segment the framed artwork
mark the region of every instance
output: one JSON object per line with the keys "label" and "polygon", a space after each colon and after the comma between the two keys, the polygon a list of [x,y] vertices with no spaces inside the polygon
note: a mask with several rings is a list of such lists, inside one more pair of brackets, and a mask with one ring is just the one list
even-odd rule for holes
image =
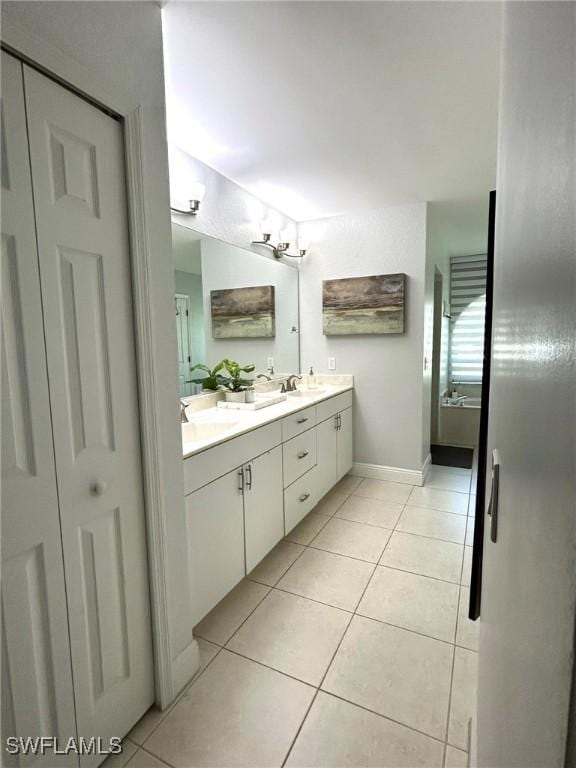
{"label": "framed artwork", "polygon": [[337,279],[323,281],[323,329],[325,335],[402,334],[405,329],[406,274],[402,273]]}
{"label": "framed artwork", "polygon": [[218,339],[251,338],[267,338],[275,336],[275,289],[273,285],[216,290],[211,291],[211,313],[213,338]]}

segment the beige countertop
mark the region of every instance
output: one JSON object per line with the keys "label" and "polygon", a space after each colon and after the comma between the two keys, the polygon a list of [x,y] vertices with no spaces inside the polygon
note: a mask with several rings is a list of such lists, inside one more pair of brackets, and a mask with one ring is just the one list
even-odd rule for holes
{"label": "beige countertop", "polygon": [[189,422],[182,424],[183,458],[187,459],[203,451],[316,404],[342,393],[353,389],[353,376],[335,376],[333,382],[327,383],[330,377],[326,376],[317,386],[318,392],[303,386],[304,396],[295,396],[288,394],[286,400],[257,410],[237,410],[220,408],[216,406],[206,407],[188,414]]}

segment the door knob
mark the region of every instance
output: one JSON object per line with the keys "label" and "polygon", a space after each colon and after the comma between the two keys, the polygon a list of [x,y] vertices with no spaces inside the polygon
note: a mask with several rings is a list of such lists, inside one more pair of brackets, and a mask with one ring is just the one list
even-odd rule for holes
{"label": "door knob", "polygon": [[101,480],[96,480],[90,487],[90,491],[92,495],[96,496],[100,496],[104,494],[107,489],[108,485],[105,481]]}

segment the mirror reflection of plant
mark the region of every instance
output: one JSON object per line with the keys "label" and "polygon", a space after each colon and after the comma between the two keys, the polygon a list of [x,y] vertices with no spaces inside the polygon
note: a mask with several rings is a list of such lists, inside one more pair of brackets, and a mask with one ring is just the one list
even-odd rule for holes
{"label": "mirror reflection of plant", "polygon": [[189,383],[201,384],[204,390],[216,391],[225,386],[229,378],[220,373],[224,368],[224,361],[220,361],[212,370],[206,364],[197,364],[191,367],[189,371],[201,370],[206,372],[207,376],[200,378],[191,379]]}
{"label": "mirror reflection of plant", "polygon": [[[234,392],[238,392],[250,387],[253,385],[253,380],[243,377],[242,374],[247,374],[252,373],[255,369],[255,365],[251,364],[242,366],[238,362],[228,359],[224,359],[211,369],[206,364],[197,364],[191,367],[189,371],[199,370],[203,371],[207,374],[205,377],[192,379],[188,383],[192,383],[201,384],[204,390],[216,391],[222,389],[226,389]],[[220,372],[224,370],[230,375],[227,376]]]}
{"label": "mirror reflection of plant", "polygon": [[252,373],[255,369],[255,365],[251,364],[243,366],[237,362],[229,359],[223,359],[222,364],[231,377],[225,381],[224,387],[230,391],[237,392],[247,389],[253,385],[253,379],[244,378],[241,374],[247,374]]}

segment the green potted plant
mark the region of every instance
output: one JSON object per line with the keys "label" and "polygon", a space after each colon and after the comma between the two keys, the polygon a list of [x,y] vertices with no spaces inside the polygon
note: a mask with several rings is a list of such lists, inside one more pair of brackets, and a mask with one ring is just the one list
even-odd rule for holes
{"label": "green potted plant", "polygon": [[220,361],[212,370],[206,364],[197,364],[189,368],[191,372],[198,370],[204,371],[207,375],[201,378],[197,378],[191,379],[188,383],[202,384],[203,390],[216,391],[223,388],[228,378],[221,373],[220,373],[224,368],[224,361]]}
{"label": "green potted plant", "polygon": [[253,383],[252,379],[245,378],[243,374],[248,374],[253,372],[256,366],[252,364],[243,366],[232,360],[226,359],[222,361],[224,369],[229,373],[229,378],[225,378],[223,385],[225,392],[225,399],[229,402],[245,402],[245,392]]}

